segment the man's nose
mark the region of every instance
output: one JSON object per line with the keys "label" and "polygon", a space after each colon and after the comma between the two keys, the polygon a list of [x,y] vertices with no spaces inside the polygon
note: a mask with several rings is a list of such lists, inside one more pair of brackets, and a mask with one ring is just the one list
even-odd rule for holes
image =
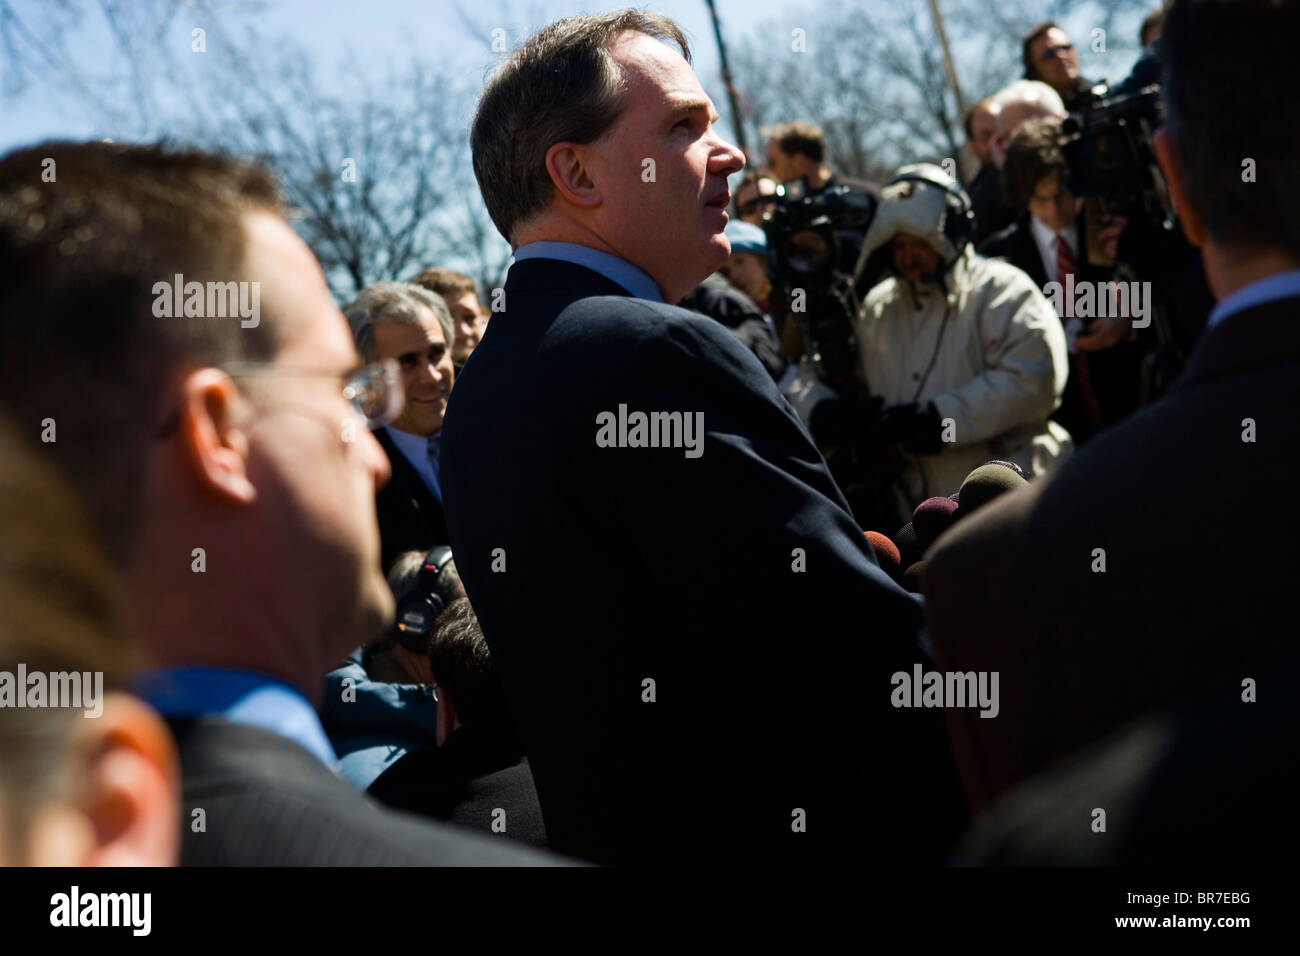
{"label": "man's nose", "polygon": [[713,172],[729,176],[744,169],[746,163],[743,152],[736,146],[718,135],[717,139],[719,148],[713,158]]}

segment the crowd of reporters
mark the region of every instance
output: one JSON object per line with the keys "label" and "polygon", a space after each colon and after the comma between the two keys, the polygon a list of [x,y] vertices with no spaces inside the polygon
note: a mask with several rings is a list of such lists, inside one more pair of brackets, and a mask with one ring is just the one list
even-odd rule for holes
{"label": "crowd of reporters", "polygon": [[[721,273],[744,298],[696,290],[683,303],[740,330],[739,315],[765,317],[775,334],[766,336],[756,324],[738,335],[767,364],[805,421],[865,525],[894,536],[922,500],[955,494],[967,473],[991,458],[1014,461],[1027,476],[1045,476],[1097,434],[1160,396],[1194,344],[1213,304],[1197,254],[1179,233],[1152,151],[1151,136],[1160,121],[1158,46],[1162,12],[1156,10],[1141,24],[1142,58],[1132,76],[1114,87],[1080,77],[1078,53],[1060,25],[1044,22],[1025,34],[1021,46],[1024,75],[970,107],[963,123],[974,171],[961,186],[955,160],[904,165],[883,186],[837,177],[825,162],[826,139],[815,125],[796,120],[767,129],[766,168],[747,170],[735,195],[731,259]],[[1088,306],[1076,310],[1076,295],[1087,286]],[[779,346],[784,364],[769,357]]]}

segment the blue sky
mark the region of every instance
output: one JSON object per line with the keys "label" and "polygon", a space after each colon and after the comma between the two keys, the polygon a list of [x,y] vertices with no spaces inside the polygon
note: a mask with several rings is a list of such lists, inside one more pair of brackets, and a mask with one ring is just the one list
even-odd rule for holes
{"label": "blue sky", "polygon": [[[289,35],[325,63],[333,63],[349,45],[365,61],[405,54],[409,46],[427,47],[469,79],[481,77],[495,56],[464,27],[449,0],[272,0],[257,4],[259,11],[247,17],[269,36]],[[16,98],[0,102],[5,116],[0,128],[0,150],[51,137],[86,137],[105,134],[93,114],[75,104],[50,97],[37,83]],[[626,1],[583,3],[475,0],[460,0],[459,6],[488,32],[500,26],[513,43],[518,36],[566,13],[611,10],[628,6]],[[704,0],[658,0],[651,8],[671,16],[689,32],[701,76],[715,81],[719,71],[711,24]],[[115,45],[102,19],[94,12],[83,19],[69,46],[79,62],[92,72],[102,68]],[[728,34],[738,33],[750,23],[778,17],[789,5],[775,0],[718,0],[719,15]],[[205,26],[204,19],[179,13],[169,39],[183,49],[189,48],[191,28]],[[44,0],[16,0],[15,7],[25,17],[38,22]]]}
{"label": "blue sky", "polygon": [[[568,13],[617,9],[628,5],[628,0],[576,3],[571,0],[361,0],[211,0],[217,17],[241,16],[268,36],[290,36],[322,63],[333,65],[348,46],[365,62],[403,56],[409,47],[426,48],[469,80],[479,79],[496,56],[464,26],[455,9],[459,5],[486,33],[499,26],[512,43],[543,23]],[[78,138],[113,134],[97,123],[94,113],[75,101],[51,96],[38,80],[22,95],[1,101],[0,151],[53,136]],[[733,43],[757,24],[783,20],[793,27],[814,19],[817,10],[830,6],[829,0],[797,4],[781,0],[716,0],[725,35]],[[687,30],[695,50],[697,70],[709,91],[720,91],[718,58],[705,0],[659,0],[642,5],[671,16]],[[105,70],[115,46],[102,17],[92,10],[72,36],[70,50],[90,73]],[[181,9],[166,40],[188,51],[191,28],[204,25],[204,19]],[[37,23],[48,0],[14,0],[14,6],[24,18]],[[1095,75],[1082,44],[1090,24],[1077,18],[1065,22],[1080,42],[1085,75]],[[1123,76],[1133,58],[1106,63],[1112,80]]]}

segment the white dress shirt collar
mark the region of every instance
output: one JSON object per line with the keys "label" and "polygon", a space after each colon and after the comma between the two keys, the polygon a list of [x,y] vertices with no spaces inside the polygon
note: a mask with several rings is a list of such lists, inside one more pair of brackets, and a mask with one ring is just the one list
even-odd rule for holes
{"label": "white dress shirt collar", "polygon": [[[1057,244],[1058,234],[1031,214],[1030,219],[1031,232],[1042,259],[1049,282],[1060,281],[1057,272]],[[1072,225],[1059,234],[1074,255],[1077,264],[1078,260],[1074,227]]]}

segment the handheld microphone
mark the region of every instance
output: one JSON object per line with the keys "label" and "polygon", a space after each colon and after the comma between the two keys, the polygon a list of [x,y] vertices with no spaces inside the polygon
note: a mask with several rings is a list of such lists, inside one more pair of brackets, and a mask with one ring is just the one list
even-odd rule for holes
{"label": "handheld microphone", "polygon": [[932,497],[920,503],[914,511],[912,522],[918,543],[922,552],[928,550],[935,540],[955,522],[958,504],[948,497]]}
{"label": "handheld microphone", "polygon": [[994,461],[980,466],[969,474],[959,490],[960,499],[955,517],[958,521],[1003,494],[1029,484],[1020,469],[1011,463]]}
{"label": "handheld microphone", "polygon": [[866,531],[864,533],[875,554],[879,564],[893,580],[898,581],[901,571],[901,559],[899,550],[894,543],[884,534],[874,531]]}

